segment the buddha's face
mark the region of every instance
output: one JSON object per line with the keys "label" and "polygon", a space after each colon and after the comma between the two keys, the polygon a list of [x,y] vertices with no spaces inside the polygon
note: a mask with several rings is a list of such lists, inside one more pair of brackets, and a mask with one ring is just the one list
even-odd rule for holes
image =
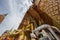
{"label": "buddha's face", "polygon": [[27,19],[25,19],[23,23],[25,26],[29,24],[31,22]]}
{"label": "buddha's face", "polygon": [[26,25],[27,25],[27,20],[24,20],[23,24]]}

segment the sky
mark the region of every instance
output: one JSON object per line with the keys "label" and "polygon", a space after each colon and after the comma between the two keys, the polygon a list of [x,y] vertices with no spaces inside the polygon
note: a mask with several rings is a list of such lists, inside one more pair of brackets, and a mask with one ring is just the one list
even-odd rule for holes
{"label": "sky", "polygon": [[0,14],[4,13],[3,14],[10,12],[8,10],[9,6],[8,8],[8,4],[7,0],[0,0]]}
{"label": "sky", "polygon": [[8,14],[0,25],[0,34],[1,36],[3,32],[4,33],[6,30],[10,30],[11,28],[16,29],[18,29],[18,27],[20,24],[25,14],[29,8],[32,4],[32,1],[31,3],[32,0],[0,0],[0,14],[4,14],[8,13]]}

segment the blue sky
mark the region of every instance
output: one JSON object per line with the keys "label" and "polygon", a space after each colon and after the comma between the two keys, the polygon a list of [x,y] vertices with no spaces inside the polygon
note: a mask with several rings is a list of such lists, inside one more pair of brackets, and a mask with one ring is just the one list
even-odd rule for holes
{"label": "blue sky", "polygon": [[25,14],[29,8],[32,4],[32,1],[31,3],[32,0],[0,0],[0,14],[4,14],[8,13],[8,14],[0,25],[0,36],[4,31],[9,30],[12,28],[17,29],[21,22]]}
{"label": "blue sky", "polygon": [[7,0],[0,0],[0,14],[4,13],[2,14],[4,14],[9,12],[8,7],[9,9]]}

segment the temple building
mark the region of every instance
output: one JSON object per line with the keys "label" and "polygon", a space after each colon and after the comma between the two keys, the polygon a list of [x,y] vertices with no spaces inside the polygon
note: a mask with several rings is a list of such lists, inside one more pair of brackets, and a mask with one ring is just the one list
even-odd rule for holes
{"label": "temple building", "polygon": [[[27,9],[27,11],[22,21],[21,22],[21,23],[18,28],[18,30],[14,30],[12,33],[11,30],[8,32],[11,32],[11,35],[14,35],[12,36],[13,40],[15,39],[18,40],[60,40],[59,37],[60,39],[60,30],[59,32],[60,28],[60,2],[59,4],[60,1],[58,0],[33,0],[32,4],[33,3],[32,7],[31,5],[28,11]],[[46,29],[41,26],[41,25],[45,25],[43,24],[47,24],[47,26],[50,26],[48,25],[52,26],[51,29],[48,27],[47,28]],[[1,23],[5,16],[6,15],[0,15],[0,23]],[[31,33],[34,33],[35,34],[34,37],[31,37]],[[39,27],[41,27],[41,30],[39,30]],[[55,34],[58,36],[53,35]],[[46,25],[44,26],[46,27]],[[40,34],[38,34],[39,32]],[[45,36],[44,34],[45,32]],[[42,35],[43,33],[43,37]],[[35,37],[36,35],[36,39]],[[36,30],[35,31],[35,29],[36,29]],[[41,32],[42,33],[40,33],[40,32]],[[48,35],[47,36],[47,34],[48,34]],[[38,36],[37,37],[37,35],[38,35]],[[32,38],[33,38],[34,39],[32,39]],[[9,34],[9,33],[8,33],[8,34]]]}

